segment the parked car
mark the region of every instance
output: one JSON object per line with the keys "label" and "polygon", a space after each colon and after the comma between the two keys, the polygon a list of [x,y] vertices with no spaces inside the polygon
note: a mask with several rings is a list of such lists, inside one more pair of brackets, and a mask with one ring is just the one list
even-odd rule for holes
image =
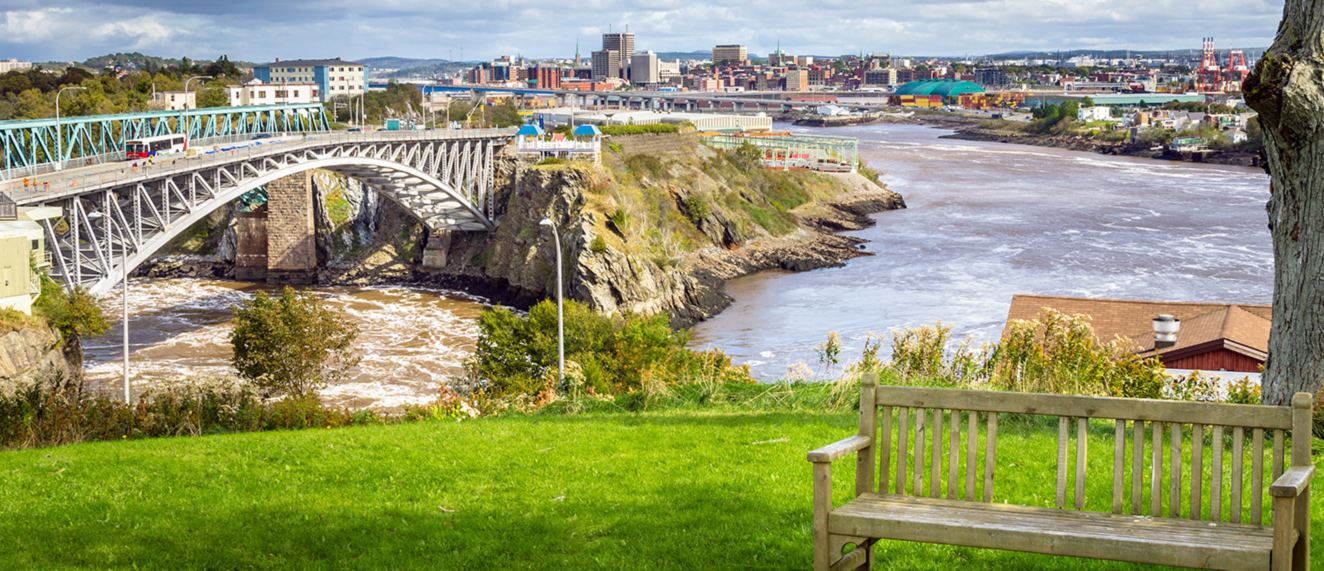
{"label": "parked car", "polygon": [[361,132],[362,130],[361,128],[357,127],[353,127],[348,129],[347,128],[347,132]]}
{"label": "parked car", "polygon": [[272,135],[268,133],[261,133],[256,135],[251,139],[253,140],[268,139],[272,138]]}

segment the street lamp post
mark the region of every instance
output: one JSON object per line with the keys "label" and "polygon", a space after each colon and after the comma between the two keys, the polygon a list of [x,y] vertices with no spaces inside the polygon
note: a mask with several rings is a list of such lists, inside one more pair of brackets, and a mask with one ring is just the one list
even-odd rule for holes
{"label": "street lamp post", "polygon": [[563,384],[565,372],[564,347],[564,332],[562,275],[561,246],[558,229],[553,221],[549,218],[543,218],[539,224],[543,226],[550,226],[553,232],[556,249],[557,277],[558,336],[558,384]]}
{"label": "street lamp post", "polygon": [[[198,79],[211,79],[213,76],[192,76],[187,79],[184,85],[185,97],[185,109],[188,109],[187,95],[189,83],[193,80]],[[196,108],[196,99],[194,108]]]}
{"label": "street lamp post", "polygon": [[59,103],[60,97],[64,91],[72,89],[75,90],[82,90],[86,88],[79,86],[67,86],[60,89],[57,93],[56,102],[55,100],[57,143],[57,157],[55,163],[55,169],[58,170],[62,169],[64,164],[64,158],[62,146],[62,131],[60,125],[60,110]]}

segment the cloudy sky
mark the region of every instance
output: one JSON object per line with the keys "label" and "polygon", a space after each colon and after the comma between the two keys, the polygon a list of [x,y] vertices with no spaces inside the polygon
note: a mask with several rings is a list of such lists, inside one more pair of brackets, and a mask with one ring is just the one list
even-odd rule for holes
{"label": "cloudy sky", "polygon": [[719,43],[745,43],[752,53],[766,54],[780,44],[787,53],[830,55],[873,50],[912,55],[972,55],[1017,50],[1198,48],[1202,37],[1213,36],[1219,48],[1268,46],[1282,12],[1282,0],[895,0],[886,3],[851,0],[521,0],[324,0],[316,2],[285,0],[101,0],[0,0],[0,59],[12,57],[32,61],[79,60],[106,53],[139,51],[151,55],[208,59],[227,53],[232,59],[267,62],[273,59],[398,56],[474,60],[509,54],[542,57],[571,57],[577,38],[584,54],[599,48],[601,33],[628,29],[636,34],[636,48],[663,51],[706,50]]}

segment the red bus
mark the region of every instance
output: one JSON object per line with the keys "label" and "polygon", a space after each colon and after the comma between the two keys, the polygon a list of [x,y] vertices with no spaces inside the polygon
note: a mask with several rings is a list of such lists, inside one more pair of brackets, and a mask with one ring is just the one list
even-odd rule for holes
{"label": "red bus", "polygon": [[131,140],[126,143],[126,160],[143,159],[153,156],[181,153],[187,150],[188,146],[187,136],[182,134],[175,134]]}

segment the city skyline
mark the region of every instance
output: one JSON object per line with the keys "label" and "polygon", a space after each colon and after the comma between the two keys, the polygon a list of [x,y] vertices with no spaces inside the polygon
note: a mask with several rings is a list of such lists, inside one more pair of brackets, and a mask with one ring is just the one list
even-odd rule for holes
{"label": "city skyline", "polygon": [[[1101,0],[1060,5],[1018,0],[894,4],[867,16],[845,2],[710,4],[677,1],[649,4],[605,0],[588,10],[553,2],[527,6],[458,4],[438,6],[412,0],[373,4],[368,11],[353,3],[258,2],[254,0],[221,3],[147,1],[130,4],[122,1],[41,3],[34,0],[5,0],[0,26],[0,56],[37,61],[77,61],[106,53],[138,51],[160,56],[211,59],[225,53],[233,59],[267,62],[275,58],[340,57],[348,59],[388,56],[476,61],[511,53],[533,58],[572,58],[577,40],[584,55],[599,47],[602,33],[631,31],[636,37],[637,49],[664,52],[704,51],[718,44],[746,44],[751,57],[762,57],[780,47],[789,53],[827,55],[875,51],[931,56],[954,56],[1023,51],[1102,49],[1166,50],[1199,48],[1200,38],[1213,35],[1220,49],[1270,45],[1282,9],[1279,4],[1260,0],[1211,2],[1196,9],[1173,1]],[[798,11],[817,15],[812,18],[785,17]],[[951,26],[958,26],[964,35],[953,38]],[[593,21],[575,17],[585,12]]]}

